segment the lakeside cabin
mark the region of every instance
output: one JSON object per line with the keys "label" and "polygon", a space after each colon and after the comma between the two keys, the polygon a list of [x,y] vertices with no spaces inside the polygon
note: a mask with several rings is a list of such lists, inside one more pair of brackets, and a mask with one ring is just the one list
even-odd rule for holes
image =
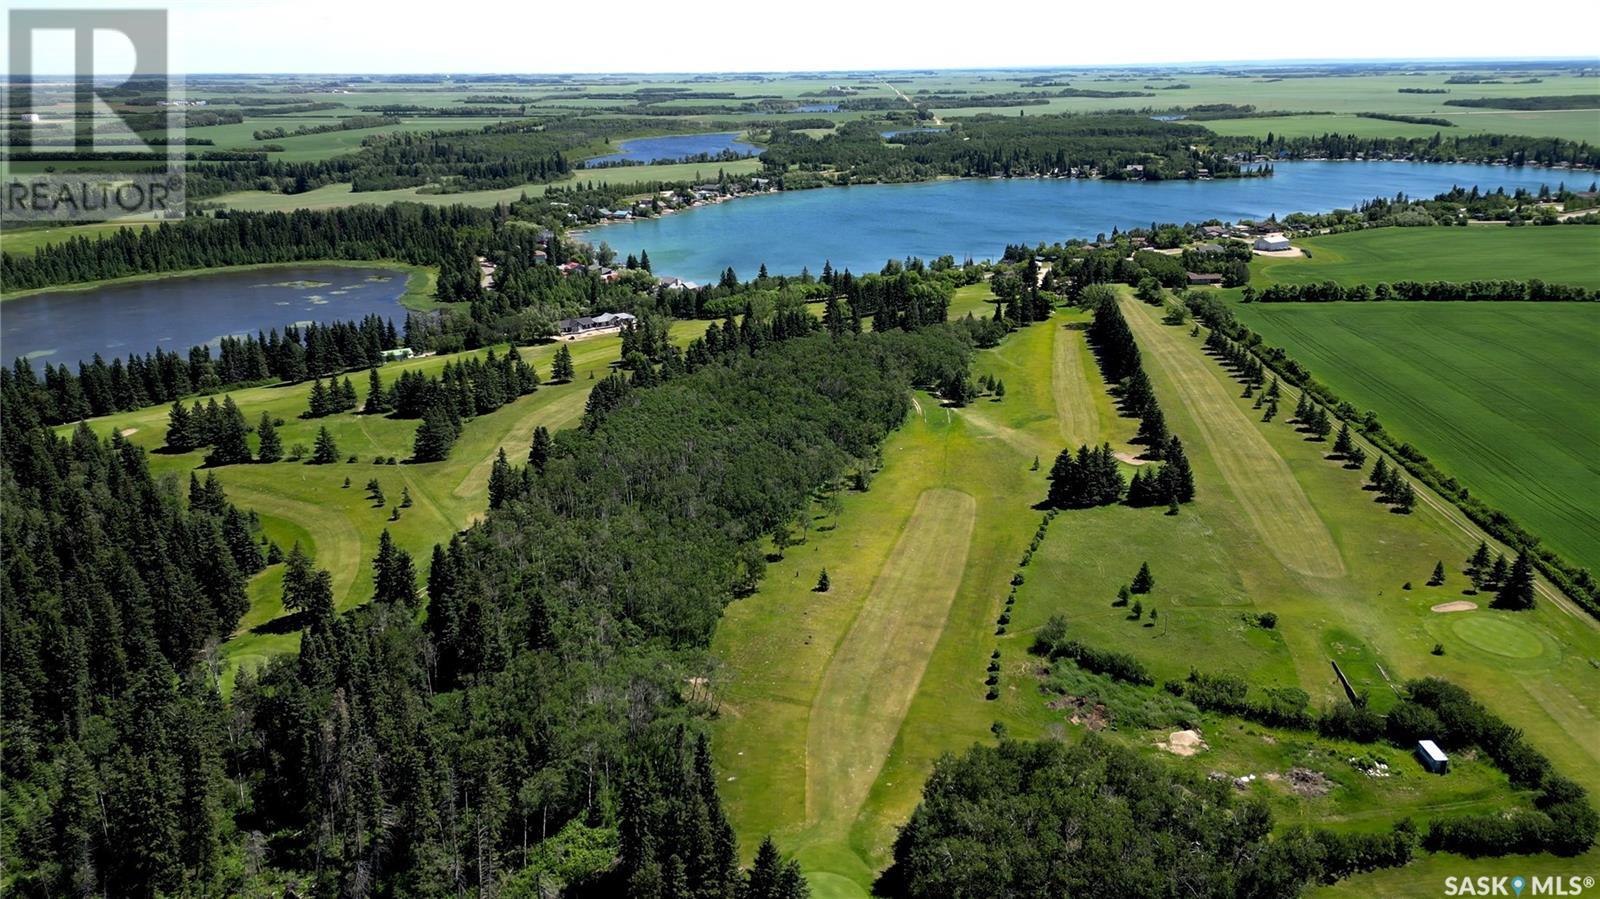
{"label": "lakeside cabin", "polygon": [[1269,252],[1284,251],[1292,248],[1291,242],[1281,234],[1271,234],[1258,238],[1254,243],[1254,250]]}
{"label": "lakeside cabin", "polygon": [[1447,755],[1431,740],[1424,739],[1417,742],[1415,752],[1419,760],[1426,769],[1432,773],[1441,774],[1447,773],[1449,764]]}
{"label": "lakeside cabin", "polygon": [[564,338],[571,338],[588,334],[612,330],[619,330],[624,326],[633,324],[636,320],[635,316],[627,313],[604,313],[596,316],[584,316],[562,320],[558,324],[558,332]]}

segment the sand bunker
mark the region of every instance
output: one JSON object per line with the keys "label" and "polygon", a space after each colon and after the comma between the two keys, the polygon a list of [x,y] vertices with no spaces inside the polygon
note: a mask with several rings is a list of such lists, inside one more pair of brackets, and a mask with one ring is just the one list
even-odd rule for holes
{"label": "sand bunker", "polygon": [[1157,743],[1158,747],[1179,756],[1191,756],[1208,747],[1198,732],[1194,730],[1185,730],[1171,733],[1167,741]]}
{"label": "sand bunker", "polygon": [[138,432],[139,428],[124,428],[119,433],[120,436],[126,438]]}
{"label": "sand bunker", "polygon": [[1142,466],[1150,463],[1146,460],[1121,451],[1115,451],[1113,454],[1115,458],[1124,463],[1136,466]]}
{"label": "sand bunker", "polygon": [[1465,611],[1469,611],[1478,608],[1475,602],[1463,600],[1458,600],[1439,604],[1437,604],[1431,607],[1431,611],[1438,613],[1445,613]]}

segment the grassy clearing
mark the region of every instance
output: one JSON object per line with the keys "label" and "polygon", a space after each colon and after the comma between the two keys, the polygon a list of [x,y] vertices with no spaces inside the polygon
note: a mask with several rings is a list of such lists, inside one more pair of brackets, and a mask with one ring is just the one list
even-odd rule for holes
{"label": "grassy clearing", "polygon": [[[1037,446],[1061,446],[1093,408],[1100,438],[1123,444],[1135,423],[1115,416],[1094,369],[1057,364],[1082,351],[1076,311],[1013,335],[1000,348],[978,353],[976,370],[1005,379],[1008,396],[951,411],[920,396],[921,410],[885,445],[885,465],[866,494],[848,494],[836,526],[829,517],[775,566],[756,595],[731,605],[716,638],[723,708],[715,744],[724,797],[744,846],[770,832],[803,863],[819,896],[863,896],[938,753],[993,739],[989,726],[998,721],[1014,736],[1078,738],[1071,708],[1048,708],[1037,659],[1025,653],[1034,630],[1053,614],[1067,614],[1072,632],[1092,645],[1134,652],[1159,679],[1184,677],[1191,667],[1246,676],[1256,684],[1301,687],[1319,708],[1343,696],[1328,660],[1334,659],[1382,708],[1388,683],[1434,673],[1462,684],[1519,728],[1565,772],[1600,791],[1600,751],[1586,735],[1600,731],[1600,634],[1590,622],[1552,604],[1515,616],[1483,609],[1443,616],[1430,607],[1462,596],[1459,564],[1479,538],[1426,504],[1411,516],[1391,515],[1358,488],[1362,477],[1322,458],[1327,449],[1280,422],[1265,425],[1184,328],[1164,327],[1143,307],[1129,309],[1170,426],[1185,437],[1201,496],[1178,515],[1118,507],[1060,514],[1028,568],[1007,634],[994,632],[1011,576],[1041,514],[1030,506],[1044,494],[1043,472],[1028,471]],[[1258,778],[1249,788],[1269,800],[1282,821],[1352,829],[1382,829],[1398,817],[1503,807],[1509,790],[1498,771],[1467,758],[1448,778],[1422,776],[1402,750],[1348,744],[1207,716],[1200,723],[1209,747],[1187,765]],[[883,736],[859,728],[825,727],[831,741],[814,740],[819,725],[881,700],[892,707],[896,687],[828,677],[860,616],[868,614],[925,491],[952,489],[973,497],[974,523],[959,586],[887,757],[877,762]],[[1567,862],[1435,860],[1341,884],[1333,894],[1431,894],[1444,870],[1577,872],[1593,867],[1600,853]],[[1288,496],[1296,488],[1323,529],[1315,538],[1258,527],[1251,515],[1263,489]],[[1156,754],[1168,728],[1146,726],[1170,712],[1166,703],[1104,691],[1133,717],[1107,732]],[[1112,606],[1116,591],[1148,560],[1158,584],[1144,604],[1161,612],[1153,627]],[[1241,445],[1264,449],[1277,462],[1247,476],[1225,474]],[[999,699],[985,702],[984,669],[997,646],[1003,659]],[[1285,777],[1297,766],[1319,772],[1318,795],[1301,795]],[[1444,586],[1400,590],[1402,582],[1422,583],[1438,558],[1451,570]],[[1382,755],[1394,776],[1369,778],[1350,760]],[[984,310],[979,287],[958,294],[953,313]],[[849,762],[840,776],[817,774],[822,754]],[[893,659],[917,647],[886,637],[879,656]],[[810,592],[821,567],[834,579],[829,594]],[[806,796],[820,786],[839,791],[811,808]],[[930,621],[920,613],[908,618],[919,643]],[[1277,612],[1277,629],[1256,627],[1253,615]],[[875,766],[878,772],[863,803],[853,798]],[[1343,568],[1329,571],[1326,540]]]}
{"label": "grassy clearing", "polygon": [[[347,413],[314,420],[299,419],[307,404],[309,385],[257,387],[231,393],[252,427],[264,411],[284,421],[279,431],[285,449],[312,445],[319,427],[327,426],[343,456],[355,455],[357,462],[318,466],[291,462],[223,467],[215,470],[230,498],[241,508],[259,513],[266,536],[286,549],[298,540],[333,576],[337,605],[345,609],[368,600],[374,585],[371,565],[382,530],[388,529],[398,545],[412,553],[423,576],[431,547],[472,522],[486,510],[488,470],[501,447],[514,459],[523,459],[535,425],[556,429],[573,425],[581,415],[589,389],[618,356],[621,338],[608,336],[570,343],[578,376],[571,384],[550,385],[464,425],[462,435],[446,462],[422,464],[375,464],[375,457],[408,459],[418,422]],[[220,648],[228,684],[238,669],[298,649],[299,633],[280,626],[282,566],[270,566],[248,584],[252,604],[234,637]],[[132,430],[127,439],[152,451],[164,445],[168,409],[158,407],[91,420],[90,425],[101,435]],[[149,458],[154,471],[184,479],[202,466],[205,450],[179,455],[152,452]],[[436,374],[447,357],[431,357],[388,364],[379,370],[387,385],[407,369]],[[518,350],[547,377],[556,346],[547,345]],[[369,499],[363,485],[371,478],[378,478],[387,502],[380,505]],[[685,342],[701,330],[698,322],[677,324],[673,337]],[[350,376],[362,402],[368,389],[365,375]],[[404,490],[409,492],[414,504],[391,519]]]}

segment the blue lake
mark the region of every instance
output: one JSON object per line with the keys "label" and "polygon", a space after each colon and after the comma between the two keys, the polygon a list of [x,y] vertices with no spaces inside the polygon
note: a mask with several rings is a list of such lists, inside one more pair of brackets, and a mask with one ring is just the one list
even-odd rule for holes
{"label": "blue lake", "polygon": [[738,140],[738,132],[728,132],[643,138],[623,141],[617,144],[617,152],[585,160],[585,167],[621,162],[654,163],[676,162],[703,155],[715,156],[726,151],[745,156],[759,154],[759,147]]}
{"label": "blue lake", "polygon": [[195,345],[217,344],[221,337],[246,335],[299,323],[344,321],[376,314],[402,323],[406,310],[398,303],[406,288],[407,276],[404,272],[327,264],[298,264],[115,284],[82,290],[53,291],[7,300],[0,304],[0,358],[28,357],[37,363],[67,363],[71,368],[99,353],[107,359],[161,349],[182,352]]}
{"label": "blue lake", "polygon": [[727,266],[747,278],[764,262],[773,273],[819,272],[824,261],[858,272],[879,270],[887,259],[909,256],[996,258],[1008,244],[1052,242],[1163,222],[1254,219],[1297,212],[1323,212],[1350,207],[1377,196],[1432,196],[1456,185],[1535,189],[1542,184],[1587,189],[1596,173],[1502,166],[1384,162],[1298,162],[1277,164],[1272,177],[1213,181],[1139,182],[1023,179],[954,180],[897,185],[868,185],[766,194],[661,217],[596,227],[587,234],[591,243],[607,242],[621,254],[648,251],[656,272],[702,282],[715,280]]}
{"label": "blue lake", "polygon": [[888,140],[904,134],[925,133],[939,133],[948,129],[933,127],[914,127],[910,128],[881,131],[880,136]]}

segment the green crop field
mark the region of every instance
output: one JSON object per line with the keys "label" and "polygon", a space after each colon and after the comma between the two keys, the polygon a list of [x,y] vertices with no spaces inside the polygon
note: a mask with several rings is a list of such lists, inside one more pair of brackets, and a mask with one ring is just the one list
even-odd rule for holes
{"label": "green crop field", "polygon": [[1238,307],[1241,319],[1272,345],[1281,346],[1344,399],[1376,412],[1392,435],[1412,443],[1484,501],[1507,512],[1557,550],[1592,569],[1600,568],[1600,412],[1593,399],[1600,394],[1600,372],[1593,364],[1600,337],[1600,304],[1410,303],[1341,304],[1256,304]]}
{"label": "green crop field", "polygon": [[[1257,256],[1252,263],[1252,280],[1258,288],[1272,282],[1301,284],[1331,280],[1343,284],[1436,280],[1527,279],[1600,288],[1600,228],[1586,226],[1510,227],[1488,225],[1465,227],[1382,228],[1297,239],[1295,245],[1311,252],[1311,258]],[[1593,176],[1576,173],[1566,180],[1569,188],[1586,189]]]}
{"label": "green crop field", "polygon": [[[577,378],[570,384],[547,385],[493,412],[467,421],[449,459],[439,463],[388,465],[374,463],[376,457],[408,459],[418,422],[344,413],[310,421],[297,417],[306,409],[310,384],[241,389],[230,393],[253,428],[263,411],[284,420],[278,431],[286,451],[298,444],[309,447],[323,425],[333,434],[342,456],[355,455],[357,462],[318,466],[288,461],[271,464],[224,466],[215,470],[230,499],[242,509],[259,513],[266,536],[286,549],[297,541],[333,574],[337,605],[344,609],[368,600],[374,583],[371,565],[382,531],[388,529],[398,545],[412,553],[423,574],[431,547],[480,518],[487,506],[487,479],[495,456],[502,447],[513,461],[524,461],[534,428],[541,424],[553,431],[578,423],[594,376],[603,377],[619,354],[620,337],[604,336],[571,343]],[[234,637],[220,647],[227,684],[241,666],[256,666],[272,655],[296,651],[300,633],[272,625],[286,614],[281,604],[282,565],[274,565],[257,575],[248,586],[252,604]],[[167,407],[156,407],[92,420],[90,424],[102,437],[118,431],[136,444],[154,451],[165,443]],[[185,478],[193,471],[203,478],[205,449],[179,455],[151,452],[153,470]],[[422,358],[387,364],[379,370],[387,385],[407,369],[435,374],[451,356]],[[518,350],[548,380],[555,344]],[[369,500],[363,486],[375,476],[388,502],[380,506]],[[675,327],[674,338],[685,342],[704,328],[688,321]],[[368,390],[365,373],[350,375],[362,402]],[[390,520],[404,489],[415,503]]]}
{"label": "green crop field", "polygon": [[[1592,569],[1600,566],[1600,418],[1592,401],[1600,379],[1591,362],[1600,339],[1600,305],[1584,304],[1429,303],[1241,304],[1234,307],[1240,320],[1308,367],[1317,379],[1360,408],[1376,411],[1390,433],[1416,446],[1484,501],[1512,515],[1553,547]],[[1600,289],[1600,230],[1583,226],[1516,228],[1488,226],[1463,228],[1385,228],[1296,240],[1313,258],[1255,258],[1251,280],[1258,288],[1273,282],[1300,284],[1329,280],[1348,284],[1403,280],[1539,279]]]}
{"label": "green crop field", "polygon": [[[1282,423],[1262,424],[1238,388],[1183,329],[1160,325],[1158,312],[1128,300],[1125,306],[1170,425],[1185,439],[1201,494],[1177,516],[1123,507],[1060,513],[1027,569],[1008,634],[994,628],[1013,572],[1040,517],[1043,471],[1067,440],[1104,439],[1127,451],[1134,422],[1117,417],[1071,311],[978,354],[977,371],[1005,379],[1007,396],[952,410],[921,394],[915,414],[883,449],[883,467],[866,493],[846,493],[837,518],[818,507],[804,543],[790,547],[755,594],[730,606],[713,647],[721,662],[716,748],[725,802],[745,848],[769,832],[803,864],[817,896],[864,896],[937,755],[993,738],[991,724],[1003,724],[1012,736],[1075,739],[1084,732],[1072,707],[1050,706],[1028,648],[1033,631],[1056,613],[1088,644],[1135,653],[1158,678],[1181,678],[1194,667],[1307,690],[1317,708],[1341,700],[1330,658],[1381,708],[1392,702],[1392,683],[1433,673],[1459,682],[1521,729],[1565,772],[1600,787],[1600,751],[1583,736],[1598,729],[1600,626],[1567,606],[1547,601],[1531,614],[1431,612],[1434,604],[1461,598],[1460,564],[1480,536],[1451,507],[1425,502],[1410,516],[1391,515],[1358,488],[1362,477],[1322,458],[1326,450]],[[1445,779],[1423,775],[1404,751],[1350,744],[1205,715],[1205,749],[1190,764],[1234,776],[1261,775],[1248,788],[1269,801],[1280,821],[1356,830],[1382,829],[1399,817],[1500,808],[1509,801],[1505,777],[1483,762],[1468,762]],[[1429,895],[1441,872],[1501,872],[1531,863],[1542,873],[1584,873],[1600,858],[1593,852],[1579,859],[1529,858],[1490,862],[1428,857],[1408,868],[1345,880],[1333,892]],[[1153,746],[1175,728],[1139,724],[1139,715],[1160,715],[1160,692],[1100,681],[1112,714],[1133,716],[1104,733],[1170,759]],[[1110,604],[1118,588],[1147,560],[1158,582],[1145,603],[1160,610],[1159,624],[1146,628]],[[1304,795],[1282,778],[1293,767],[1320,771],[1327,783]],[[996,647],[1003,658],[999,699],[985,701],[984,667]],[[1452,571],[1444,586],[1402,590],[1405,581],[1421,584],[1437,559]],[[1369,754],[1390,765],[1391,777],[1369,778],[1349,761]],[[983,287],[961,292],[952,314],[982,307]],[[1244,617],[1265,610],[1280,615],[1275,631],[1254,627]],[[811,589],[825,567],[832,583],[826,594]]]}

